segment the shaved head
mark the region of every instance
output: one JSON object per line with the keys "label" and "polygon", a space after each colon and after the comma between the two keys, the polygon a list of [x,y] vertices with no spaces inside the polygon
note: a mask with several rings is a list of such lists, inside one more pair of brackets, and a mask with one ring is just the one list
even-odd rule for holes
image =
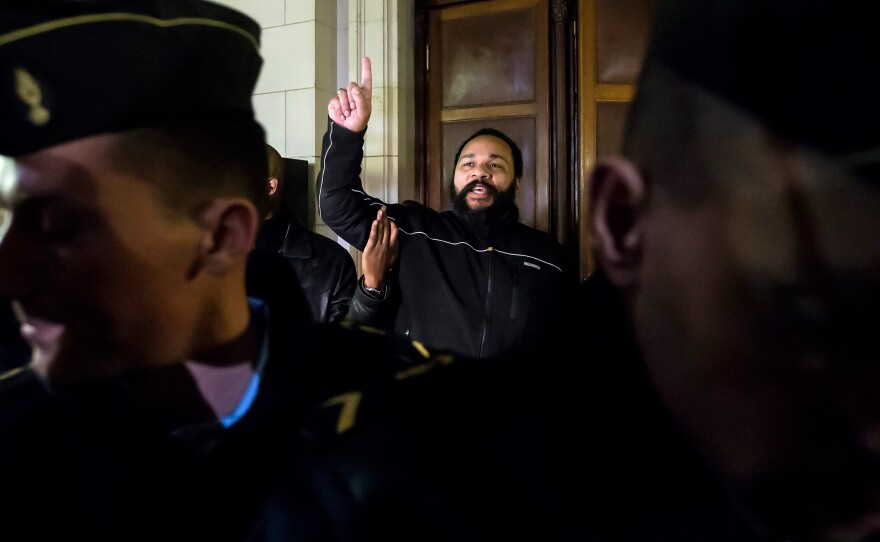
{"label": "shaved head", "polygon": [[268,177],[278,179],[279,183],[283,182],[284,178],[284,163],[283,158],[275,148],[267,144],[266,146],[268,161]]}
{"label": "shaved head", "polygon": [[276,149],[270,145],[266,144],[266,148],[268,164],[268,178],[266,188],[269,198],[269,206],[266,218],[271,216],[280,209],[283,200],[284,184],[284,176],[285,168],[284,159]]}

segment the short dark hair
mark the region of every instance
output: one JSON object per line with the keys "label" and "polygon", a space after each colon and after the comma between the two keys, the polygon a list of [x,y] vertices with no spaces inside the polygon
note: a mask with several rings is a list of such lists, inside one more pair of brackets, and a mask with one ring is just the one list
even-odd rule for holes
{"label": "short dark hair", "polygon": [[502,140],[510,147],[513,156],[514,164],[514,172],[515,178],[521,178],[523,173],[523,162],[522,153],[518,145],[508,136],[499,130],[492,128],[482,128],[474,133],[463,141],[456,152],[453,164],[453,171],[459,159],[462,151],[467,144],[474,139],[481,136],[492,136]]}
{"label": "short dark hair", "polygon": [[262,217],[268,210],[268,195],[265,189],[265,181],[268,177],[268,169],[264,129],[250,118],[231,117],[211,119],[188,123],[141,128],[122,132],[115,146],[113,160],[124,169],[140,173],[160,186],[164,201],[169,210],[177,213],[195,215],[216,195],[242,196],[253,202]]}

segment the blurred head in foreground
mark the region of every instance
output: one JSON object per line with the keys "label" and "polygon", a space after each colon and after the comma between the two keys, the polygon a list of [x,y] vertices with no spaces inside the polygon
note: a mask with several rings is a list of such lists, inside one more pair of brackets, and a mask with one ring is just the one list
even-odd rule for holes
{"label": "blurred head in foreground", "polygon": [[880,109],[875,5],[869,1],[837,5],[816,2],[737,0],[673,0],[659,3],[651,46],[632,106],[623,155],[598,164],[591,177],[591,224],[601,268],[613,284],[624,293],[638,345],[652,379],[678,424],[704,455],[756,530],[773,538],[799,540],[865,540],[880,535],[880,367],[876,307],[880,299]]}
{"label": "blurred head in foreground", "polygon": [[172,0],[111,2],[88,1],[6,5],[0,11],[0,154],[6,156],[0,179],[0,207],[8,211],[0,243],[0,291],[16,303],[24,335],[33,347],[37,371],[53,382],[73,382],[209,356],[218,346],[242,333],[249,320],[244,283],[245,264],[265,206],[266,192],[252,180],[267,177],[264,134],[252,115],[251,96],[261,64],[258,25],[240,13],[209,2]]}

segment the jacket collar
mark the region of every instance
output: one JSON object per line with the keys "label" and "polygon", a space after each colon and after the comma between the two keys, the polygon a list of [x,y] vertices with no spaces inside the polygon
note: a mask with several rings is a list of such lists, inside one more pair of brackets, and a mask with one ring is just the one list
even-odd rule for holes
{"label": "jacket collar", "polygon": [[308,229],[299,222],[289,210],[282,210],[264,222],[257,237],[256,248],[279,254],[289,258],[306,259],[314,257],[314,250],[312,240]]}

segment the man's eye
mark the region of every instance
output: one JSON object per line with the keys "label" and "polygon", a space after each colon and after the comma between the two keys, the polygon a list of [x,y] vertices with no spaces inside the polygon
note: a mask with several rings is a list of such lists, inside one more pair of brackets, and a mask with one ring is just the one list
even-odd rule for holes
{"label": "man's eye", "polygon": [[878,342],[874,340],[877,302],[880,297],[880,289],[873,279],[865,279],[853,274],[846,274],[838,277],[828,286],[816,291],[806,287],[774,284],[765,290],[772,309],[768,314],[771,327],[779,333],[794,335],[805,347],[823,352],[838,366],[856,366],[867,363],[875,363],[880,357]]}
{"label": "man's eye", "polygon": [[52,244],[65,244],[71,242],[78,236],[82,229],[82,221],[73,212],[63,211],[47,211],[42,214],[40,222],[40,232],[45,241]]}
{"label": "man's eye", "polygon": [[51,244],[67,244],[75,239],[79,232],[78,228],[74,227],[71,225],[63,225],[54,227],[43,232],[44,239]]}

